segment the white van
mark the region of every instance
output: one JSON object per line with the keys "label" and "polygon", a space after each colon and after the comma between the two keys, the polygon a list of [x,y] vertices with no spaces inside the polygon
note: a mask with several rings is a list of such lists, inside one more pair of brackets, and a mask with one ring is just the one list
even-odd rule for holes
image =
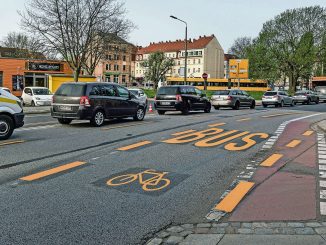
{"label": "white van", "polygon": [[3,89],[0,89],[0,140],[4,140],[9,138],[12,134],[14,130],[15,129],[23,126],[24,124],[24,115],[21,102],[20,99]]}

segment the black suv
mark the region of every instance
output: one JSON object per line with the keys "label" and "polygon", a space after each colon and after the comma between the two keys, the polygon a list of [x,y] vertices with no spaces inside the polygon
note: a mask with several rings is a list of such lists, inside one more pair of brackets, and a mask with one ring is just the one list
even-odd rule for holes
{"label": "black suv", "polygon": [[134,119],[139,121],[144,119],[146,111],[146,105],[133,95],[125,88],[113,83],[86,83],[79,82],[75,83],[65,83],[60,86],[53,96],[53,101],[51,111],[52,117],[57,118],[60,124],[70,124],[73,119],[90,120],[91,124],[98,127],[104,124],[105,119],[114,118],[120,118],[133,117]]}
{"label": "black suv", "polygon": [[188,114],[192,110],[204,110],[204,112],[209,113],[211,110],[211,104],[204,93],[200,90],[195,87],[191,86],[165,86],[160,88],[157,92],[155,99],[155,107],[158,112],[158,114],[163,115],[167,111],[180,111],[184,114]]}

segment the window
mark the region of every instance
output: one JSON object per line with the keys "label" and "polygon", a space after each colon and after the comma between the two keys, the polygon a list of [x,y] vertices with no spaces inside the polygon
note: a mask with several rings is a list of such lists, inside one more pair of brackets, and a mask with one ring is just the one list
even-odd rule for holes
{"label": "window", "polygon": [[119,75],[114,75],[114,79],[113,82],[115,83],[119,83]]}
{"label": "window", "polygon": [[178,61],[178,65],[180,65],[180,61]]}
{"label": "window", "polygon": [[100,90],[100,86],[94,86],[90,92],[90,94],[88,95],[93,96],[100,96],[101,95],[100,92],[101,88]]}
{"label": "window", "polygon": [[196,71],[195,67],[194,69],[193,67],[193,73],[197,72]]}
{"label": "window", "polygon": [[111,65],[110,63],[108,68],[109,68],[110,71],[111,69]]}
{"label": "window", "polygon": [[200,96],[201,94],[202,96],[202,91],[196,88],[195,87],[196,94]]}
{"label": "window", "polygon": [[3,73],[4,72],[0,71],[0,87],[3,87]]}
{"label": "window", "polygon": [[198,54],[201,55],[202,55],[202,51],[199,51]]}
{"label": "window", "polygon": [[110,55],[108,55],[108,59],[111,60],[112,60],[112,56]]}
{"label": "window", "polygon": [[123,61],[126,61],[126,56],[124,54],[123,59]]}
{"label": "window", "polygon": [[189,67],[188,72],[189,74],[191,71]]}
{"label": "window", "polygon": [[201,69],[199,67],[197,72],[200,73],[201,71]]}
{"label": "window", "polygon": [[198,59],[198,64],[201,64],[201,59]]}
{"label": "window", "polygon": [[106,64],[106,70],[109,70],[109,66],[110,65]]}
{"label": "window", "polygon": [[102,85],[100,91],[100,95],[103,96],[118,96],[116,91],[114,87],[115,86],[109,85]]}
{"label": "window", "polygon": [[123,71],[126,71],[126,65],[123,65]]}
{"label": "window", "polygon": [[117,85],[117,89],[119,93],[119,96],[125,98],[129,98],[129,91],[126,89],[122,87],[118,86]]}
{"label": "window", "polygon": [[[62,96],[67,96],[76,97],[83,96],[85,93],[86,85],[78,84],[62,84],[56,92],[55,95]],[[31,91],[30,89],[25,89],[25,94],[28,91],[32,92]]]}
{"label": "window", "polygon": [[194,58],[193,63],[194,64],[196,64],[196,60]]}
{"label": "window", "polygon": [[126,75],[122,75],[122,83],[126,83]]}

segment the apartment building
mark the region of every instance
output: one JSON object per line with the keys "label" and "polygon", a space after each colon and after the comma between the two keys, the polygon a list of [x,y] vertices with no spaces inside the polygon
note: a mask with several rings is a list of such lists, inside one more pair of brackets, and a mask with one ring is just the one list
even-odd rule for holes
{"label": "apartment building", "polygon": [[119,37],[115,36],[108,39],[111,41],[107,44],[107,50],[104,59],[99,62],[95,70],[94,74],[98,81],[113,82],[128,86],[131,85],[133,80],[135,76],[133,67],[134,67],[137,48],[132,44],[126,41]]}
{"label": "apartment building", "polygon": [[[224,78],[224,51],[214,34],[210,36],[201,36],[197,39],[188,39],[187,77],[196,78],[201,77],[203,73],[207,73],[210,78]],[[168,74],[165,76],[170,77],[184,77],[185,59],[185,40],[177,40],[175,41],[170,41],[155,43],[150,43],[150,45],[146,47],[138,47],[138,51],[136,55],[135,70],[135,78],[139,81],[143,80],[146,70],[146,69],[141,66],[141,63],[148,58],[151,53],[158,52],[164,52],[166,57],[174,59],[175,64]]]}

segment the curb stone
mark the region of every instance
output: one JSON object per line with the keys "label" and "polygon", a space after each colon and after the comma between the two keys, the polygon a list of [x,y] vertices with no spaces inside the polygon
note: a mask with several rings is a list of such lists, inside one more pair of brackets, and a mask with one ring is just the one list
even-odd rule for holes
{"label": "curb stone", "polygon": [[[218,242],[222,239],[223,235],[231,234],[238,235],[321,235],[326,236],[326,222],[308,221],[310,222],[251,222],[236,222],[222,223],[212,222],[192,224],[173,225],[159,232],[145,244],[149,245],[172,244],[198,244],[198,239],[202,239],[202,244],[212,244],[208,242],[218,240]],[[217,240],[219,236],[221,239]]]}

